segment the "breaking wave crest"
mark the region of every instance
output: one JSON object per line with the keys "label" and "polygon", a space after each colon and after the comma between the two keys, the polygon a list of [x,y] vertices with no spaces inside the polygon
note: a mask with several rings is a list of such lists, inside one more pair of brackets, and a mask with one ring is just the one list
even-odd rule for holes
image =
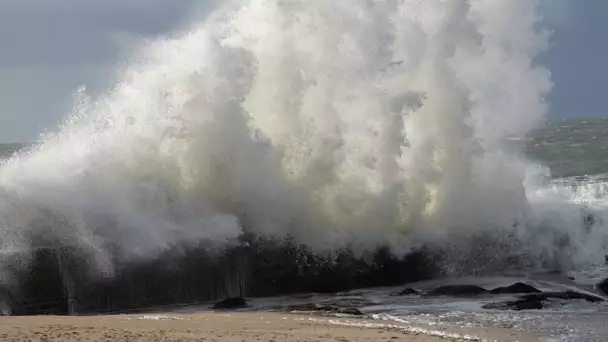
{"label": "breaking wave crest", "polygon": [[320,252],[350,247],[356,254],[384,245],[400,256],[425,243],[445,249],[451,264],[468,265],[465,260],[524,258],[524,266],[575,265],[603,261],[605,234],[599,220],[583,225],[578,194],[543,182],[523,156],[521,144],[527,134],[544,120],[547,109],[545,99],[551,88],[550,73],[534,61],[547,46],[548,33],[541,28],[541,14],[535,0],[401,0],[379,1],[357,0],[249,0],[223,6],[183,36],[157,40],[123,73],[122,82],[94,101],[82,90],[76,93],[72,115],[56,134],[46,136],[40,144],[3,162],[0,172],[0,246],[3,271],[26,266],[32,249],[71,245],[85,252],[87,259],[100,270],[111,271],[118,259],[147,258],[169,247],[207,242],[210,247],[233,244],[241,234],[293,239]]}

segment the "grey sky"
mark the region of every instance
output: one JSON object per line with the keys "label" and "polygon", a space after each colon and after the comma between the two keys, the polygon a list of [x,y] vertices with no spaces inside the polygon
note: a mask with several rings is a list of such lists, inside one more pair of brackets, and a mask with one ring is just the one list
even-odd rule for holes
{"label": "grey sky", "polygon": [[107,87],[116,65],[124,60],[133,46],[143,38],[152,38],[169,32],[186,19],[199,4],[210,1],[190,0],[0,0],[0,141],[20,141],[36,139],[39,133],[46,129],[53,129],[69,112],[72,93],[81,85],[86,85],[88,90],[95,92]]}
{"label": "grey sky", "polygon": [[553,12],[547,13],[558,17],[559,21],[554,29],[553,48],[544,57],[542,61],[552,71],[555,88],[551,98],[552,114],[558,117],[585,116],[608,116],[608,111],[605,100],[608,96],[608,0],[543,0],[550,5],[552,2],[566,4],[566,6],[555,6],[568,13],[557,13]]}
{"label": "grey sky", "polygon": [[[109,85],[111,75],[117,64],[124,60],[133,46],[142,38],[150,38],[170,32],[194,14],[193,10],[209,0],[0,0],[0,141],[21,141],[35,139],[41,131],[55,127],[69,110],[72,92],[80,85],[86,84],[88,90],[94,92],[102,90]],[[542,62],[552,70],[556,88],[551,98],[553,116],[591,116],[608,115],[603,102],[608,95],[608,40],[605,36],[608,31],[608,0],[543,0],[546,5],[545,15],[555,31],[552,50],[542,57]]]}

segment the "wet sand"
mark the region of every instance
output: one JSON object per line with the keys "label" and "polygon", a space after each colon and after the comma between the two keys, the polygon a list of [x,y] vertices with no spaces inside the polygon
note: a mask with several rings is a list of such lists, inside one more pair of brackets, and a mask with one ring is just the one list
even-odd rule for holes
{"label": "wet sand", "polygon": [[284,341],[288,342],[303,341],[335,342],[360,341],[419,341],[423,342],[465,340],[447,336],[431,336],[435,334],[452,333],[475,335],[485,340],[510,341],[539,341],[538,336],[508,329],[453,329],[443,330],[438,328],[405,326],[381,327],[376,325],[389,323],[361,319],[320,317],[316,316],[255,312],[257,313],[218,313],[133,315],[70,317],[42,316],[28,317],[0,317],[0,341],[177,341],[230,341],[239,342],[262,341]]}

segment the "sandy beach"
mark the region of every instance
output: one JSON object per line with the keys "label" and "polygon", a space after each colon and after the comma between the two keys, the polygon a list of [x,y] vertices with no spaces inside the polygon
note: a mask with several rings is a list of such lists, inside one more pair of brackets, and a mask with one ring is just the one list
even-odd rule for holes
{"label": "sandy beach", "polygon": [[447,329],[405,326],[388,326],[386,322],[382,322],[349,318],[336,318],[278,313],[261,313],[208,313],[186,314],[160,314],[72,317],[43,316],[29,317],[4,317],[0,319],[0,340],[5,341],[180,341],[231,341],[238,342],[261,341],[341,341],[432,341],[485,340],[508,341],[539,341],[538,336],[508,329]]}

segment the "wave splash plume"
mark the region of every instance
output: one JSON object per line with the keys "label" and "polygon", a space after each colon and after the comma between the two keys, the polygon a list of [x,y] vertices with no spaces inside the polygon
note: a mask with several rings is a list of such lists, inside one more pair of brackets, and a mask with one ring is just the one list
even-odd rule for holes
{"label": "wave splash plume", "polygon": [[80,249],[94,268],[111,273],[118,260],[147,259],[168,248],[206,242],[210,247],[234,244],[243,233],[294,240],[320,252],[349,248],[359,254],[384,245],[400,256],[423,244],[436,245],[464,260],[483,255],[504,258],[493,247],[502,246],[505,254],[523,256],[537,267],[559,261],[571,265],[603,261],[604,237],[598,228],[582,226],[579,205],[571,197],[549,191],[522,155],[520,142],[543,121],[548,108],[544,100],[551,88],[550,72],[536,63],[536,58],[547,46],[549,34],[543,29],[537,1],[521,0],[374,0],[249,0],[226,4],[182,36],[155,41],[124,73],[122,81],[95,102],[79,90],[70,119],[54,134],[45,137],[39,145],[4,161],[0,171],[0,262],[7,282],[13,269],[27,268],[34,249],[63,246]]}

